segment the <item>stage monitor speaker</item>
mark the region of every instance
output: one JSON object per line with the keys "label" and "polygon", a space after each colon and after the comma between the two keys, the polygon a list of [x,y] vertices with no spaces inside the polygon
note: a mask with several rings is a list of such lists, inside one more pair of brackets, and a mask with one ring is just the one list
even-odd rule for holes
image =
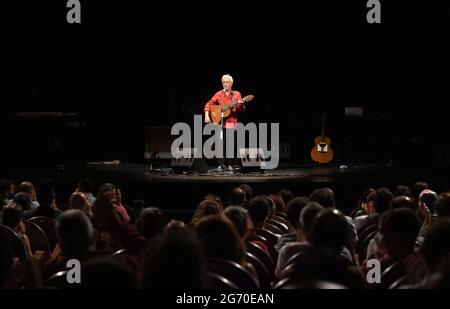
{"label": "stage monitor speaker", "polygon": [[166,167],[170,165],[172,159],[171,150],[171,145],[175,138],[176,137],[171,135],[171,127],[165,127],[149,126],[145,128],[145,151],[144,156],[145,162],[153,167]]}
{"label": "stage monitor speaker", "polygon": [[146,127],[145,142],[146,143],[145,147],[145,151],[149,153],[153,156],[158,156],[163,159],[163,154],[171,153],[171,146],[176,137],[171,135],[171,127]]}
{"label": "stage monitor speaker", "polygon": [[242,170],[245,172],[253,172],[257,171],[262,172],[261,167],[261,163],[265,162],[264,155],[262,148],[242,148],[238,150],[240,151],[239,152],[242,165]]}
{"label": "stage monitor speaker", "polygon": [[197,148],[190,148],[188,149],[184,149],[180,152],[174,155],[171,162],[171,168],[176,172],[194,172],[192,171],[203,173],[207,172],[208,168],[206,162],[203,158],[196,158]]}

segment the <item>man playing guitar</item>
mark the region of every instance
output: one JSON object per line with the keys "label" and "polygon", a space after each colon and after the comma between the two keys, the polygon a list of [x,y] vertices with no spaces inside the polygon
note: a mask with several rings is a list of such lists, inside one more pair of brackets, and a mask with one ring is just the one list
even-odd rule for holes
{"label": "man playing guitar", "polygon": [[[222,81],[223,89],[215,93],[213,97],[206,103],[204,108],[205,116],[205,123],[213,122],[219,124],[221,124],[224,129],[233,129],[237,123],[237,111],[245,111],[244,99],[243,101],[240,91],[232,90],[233,80],[232,76],[227,74],[222,76]],[[218,160],[220,165],[217,171],[233,171],[233,167],[236,156],[236,148],[234,152],[233,158],[226,158],[226,148],[233,147],[233,145],[228,145],[226,141],[226,132],[223,133],[224,141],[224,158],[218,158]],[[229,109],[229,115],[225,116],[225,113],[220,113],[220,109],[227,106],[233,107]],[[220,122],[216,120],[220,118]],[[220,107],[218,110],[218,104]],[[216,115],[217,112],[220,115]]]}

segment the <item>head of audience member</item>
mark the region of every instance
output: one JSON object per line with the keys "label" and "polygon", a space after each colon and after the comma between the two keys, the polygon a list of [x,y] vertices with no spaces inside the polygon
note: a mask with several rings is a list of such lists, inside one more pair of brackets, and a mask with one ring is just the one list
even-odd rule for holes
{"label": "head of audience member", "polygon": [[199,221],[197,223],[195,227],[197,235],[202,242],[205,252],[207,258],[231,260],[239,264],[244,265],[245,261],[245,248],[244,243],[234,225],[227,217],[220,215],[212,215],[203,218]]}
{"label": "head of audience member", "polygon": [[38,202],[39,202],[40,206],[46,206],[44,207],[50,206],[55,203],[55,199],[56,195],[55,191],[55,187],[51,179],[46,178],[41,180],[40,180],[37,185],[37,189],[36,196]]}
{"label": "head of audience member", "polygon": [[260,196],[264,199],[266,199],[270,206],[268,215],[267,220],[270,220],[277,212],[277,207],[275,202],[271,195],[262,195]]}
{"label": "head of audience member", "polygon": [[367,188],[362,194],[358,201],[356,206],[351,212],[349,216],[353,218],[355,218],[366,215],[370,215],[373,210],[373,200],[376,190],[372,188]]}
{"label": "head of audience member", "polygon": [[437,271],[440,264],[444,260],[449,259],[450,255],[450,218],[442,218],[431,225],[424,239],[423,244],[421,248],[429,273],[433,273]]}
{"label": "head of audience member", "polygon": [[110,183],[104,183],[102,184],[101,184],[98,190],[98,193],[102,193],[110,191],[114,191],[116,188],[116,186],[114,184]]}
{"label": "head of audience member", "polygon": [[336,208],[335,195],[332,189],[326,187],[324,188],[320,188],[315,190],[310,194],[309,199],[312,202],[316,202],[326,208]]}
{"label": "head of audience member", "polygon": [[450,289],[450,259],[446,258],[441,261],[438,266],[435,272],[431,274],[425,285],[426,290],[427,289]]}
{"label": "head of audience member", "polygon": [[301,212],[304,207],[308,204],[309,200],[307,197],[302,196],[300,197],[296,197],[290,200],[288,204],[287,205],[287,213],[288,221],[294,229],[296,229],[299,221],[299,217]]}
{"label": "head of audience member", "polygon": [[305,206],[301,211],[298,219],[297,230],[296,228],[297,236],[297,240],[300,242],[306,241],[311,243],[311,229],[315,218],[319,213],[325,209],[325,208],[318,203],[314,202],[308,202]]}
{"label": "head of audience member", "polygon": [[373,199],[373,198],[376,192],[376,190],[372,188],[368,188],[370,189],[366,189],[361,196],[358,202],[358,206],[362,208],[364,208],[364,204],[366,204],[374,200]]}
{"label": "head of audience member", "polygon": [[220,204],[216,201],[212,199],[205,199],[199,203],[196,209],[192,218],[191,224],[195,224],[197,221],[206,216],[211,215],[216,215],[220,214],[223,210],[223,208],[221,204]]}
{"label": "head of audience member", "polygon": [[56,224],[56,228],[58,239],[64,253],[68,257],[73,257],[80,256],[88,251],[93,237],[94,230],[91,221],[83,211],[76,209],[71,209],[62,213],[57,219]]}
{"label": "head of audience member", "polygon": [[248,209],[248,214],[253,227],[256,228],[263,228],[268,218],[269,218],[270,212],[273,206],[272,205],[269,198],[262,196],[256,196],[250,200],[247,207]]}
{"label": "head of audience member", "polygon": [[419,204],[426,206],[429,210],[431,214],[436,214],[437,210],[436,205],[438,198],[438,197],[437,193],[431,190],[427,189],[425,189],[420,193],[419,198]]}
{"label": "head of audience member", "polygon": [[88,194],[88,193],[92,193],[91,194],[95,191],[95,185],[93,181],[89,178],[84,178],[80,180],[77,185],[76,192],[80,192]]}
{"label": "head of audience member", "polygon": [[[295,286],[298,288],[316,288],[318,285],[313,282],[323,282],[339,284],[339,288],[351,288],[360,289],[364,287],[364,278],[361,272],[354,267],[343,257],[335,250],[322,246],[312,246],[303,250],[296,263],[293,271],[290,276],[292,282],[296,282]],[[318,286],[322,288],[322,284]]]}
{"label": "head of audience member", "polygon": [[246,195],[245,191],[242,188],[238,187],[234,187],[230,194],[229,201],[229,205],[231,205],[245,207],[247,202]]}
{"label": "head of audience member", "polygon": [[233,223],[241,238],[244,239],[247,234],[248,230],[248,223],[247,210],[241,207],[237,206],[229,206],[223,211],[223,215],[226,217]]}
{"label": "head of audience member", "polygon": [[89,205],[87,201],[85,193],[79,192],[74,192],[71,196],[69,200],[69,204],[71,209],[76,209],[80,210],[84,212],[89,216],[91,216],[91,210]]}
{"label": "head of audience member", "polygon": [[277,191],[276,195],[281,196],[281,197],[283,201],[284,205],[287,205],[293,198],[294,197],[292,191],[291,191],[287,189],[282,189]]}
{"label": "head of audience member", "polygon": [[2,213],[2,224],[14,230],[17,230],[18,225],[22,222],[23,218],[23,208],[18,204],[14,203],[10,203],[4,209]]}
{"label": "head of audience member", "polygon": [[383,254],[384,253],[393,262],[398,261],[403,259],[414,251],[414,247],[420,228],[420,224],[416,214],[413,210],[405,208],[400,208],[394,209],[388,211],[383,214],[380,220],[378,233],[376,236],[377,246]]}
{"label": "head of audience member", "polygon": [[14,197],[13,202],[20,205],[20,207],[21,205],[23,210],[30,210],[32,206],[32,200],[29,194],[24,192],[18,192]]}
{"label": "head of audience member", "polygon": [[418,202],[420,194],[423,190],[428,189],[430,188],[427,182],[419,181],[414,184],[411,190],[412,198],[414,199],[416,206]]}
{"label": "head of audience member", "polygon": [[399,185],[395,188],[394,193],[394,195],[395,197],[400,196],[406,196],[412,198],[412,193],[409,187],[404,185]]}
{"label": "head of audience member", "polygon": [[182,230],[186,228],[186,224],[183,221],[175,219],[173,219],[164,227],[164,231],[175,230]]}
{"label": "head of audience member", "polygon": [[219,204],[222,209],[224,208],[224,203],[220,197],[214,194],[209,193],[204,196],[203,200],[212,200]]}
{"label": "head of audience member", "polygon": [[129,205],[131,209],[131,210],[134,214],[134,215],[137,219],[146,206],[145,201],[141,199],[136,199],[132,201],[131,202]]}
{"label": "head of audience member", "polygon": [[415,210],[416,206],[412,198],[411,197],[400,195],[402,196],[397,196],[393,198],[390,202],[389,207],[389,209],[406,208],[413,210]]}
{"label": "head of audience member", "polygon": [[244,190],[245,194],[246,194],[246,198],[247,202],[251,200],[253,197],[253,190],[250,185],[246,184],[241,184],[239,187]]}
{"label": "head of audience member", "polygon": [[436,204],[437,213],[439,217],[450,217],[450,192],[444,192],[446,193],[442,193],[439,197]]}
{"label": "head of audience member", "polygon": [[313,245],[325,247],[329,248],[337,252],[341,252],[348,238],[348,223],[345,217],[339,210],[335,209],[325,209],[316,215],[313,221],[310,234],[311,242]]}
{"label": "head of audience member", "polygon": [[0,182],[0,197],[2,197],[4,199],[12,199],[12,198],[14,194],[14,183],[12,180],[8,179],[1,179]]}
{"label": "head of audience member", "polygon": [[103,194],[106,192],[107,192],[111,193],[112,197],[111,200],[113,204],[117,204],[121,202],[120,192],[118,191],[120,191],[114,184],[110,183],[104,183],[99,187],[98,194]]}
{"label": "head of audience member", "polygon": [[152,289],[199,289],[204,287],[206,263],[202,246],[198,239],[187,229],[170,229],[157,236],[151,241],[148,249],[141,263],[141,283],[143,288]]}
{"label": "head of audience member", "polygon": [[150,240],[162,232],[166,223],[165,216],[159,208],[154,207],[150,207],[144,209],[141,214],[136,223],[138,231],[148,240]]}
{"label": "head of audience member", "polygon": [[18,192],[23,192],[29,195],[32,201],[34,201],[38,198],[36,198],[36,192],[33,183],[28,181],[24,181],[20,183],[18,188]]}
{"label": "head of audience member", "polygon": [[4,205],[5,201],[11,200],[13,198],[14,194],[14,184],[12,180],[6,179],[1,179],[0,182],[0,212]]}
{"label": "head of audience member", "polygon": [[86,289],[132,289],[137,288],[136,279],[131,269],[117,260],[111,257],[102,257],[90,260],[89,260],[84,263],[81,269],[81,288]]}
{"label": "head of audience member", "polygon": [[271,200],[272,200],[275,205],[275,210],[274,214],[278,212],[286,213],[286,206],[284,203],[283,199],[281,195],[272,194],[270,195],[269,196]]}
{"label": "head of audience member", "polygon": [[375,195],[373,201],[373,207],[375,212],[380,215],[387,211],[389,208],[390,203],[393,197],[393,195],[389,189],[384,187],[376,189]]}

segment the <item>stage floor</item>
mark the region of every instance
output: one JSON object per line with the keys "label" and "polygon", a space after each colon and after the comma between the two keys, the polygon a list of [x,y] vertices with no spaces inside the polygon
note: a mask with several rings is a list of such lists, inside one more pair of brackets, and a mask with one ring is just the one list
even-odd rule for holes
{"label": "stage floor", "polygon": [[148,165],[128,163],[114,163],[110,162],[104,163],[98,162],[88,164],[84,167],[87,174],[99,176],[106,176],[124,181],[129,178],[135,181],[163,183],[171,182],[192,183],[264,183],[272,182],[274,183],[297,182],[334,182],[344,178],[366,175],[371,175],[387,169],[385,166],[372,164],[361,165],[348,167],[344,165],[340,166],[328,165],[330,166],[307,166],[283,165],[276,169],[270,170],[263,170],[255,172],[245,172],[238,171],[234,173],[219,173],[212,171],[204,173],[189,170],[181,171],[174,171],[169,168],[156,168],[152,169]]}
{"label": "stage floor", "polygon": [[330,165],[296,165],[290,164],[280,165],[277,169],[254,173],[243,173],[231,175],[220,175],[208,173],[191,172],[187,173],[167,173],[167,169],[160,172],[150,170],[148,165],[129,163],[113,164],[113,162],[98,162],[94,164],[86,164],[78,173],[91,178],[98,184],[105,182],[112,182],[122,189],[125,199],[129,202],[135,199],[143,199],[147,205],[159,207],[171,218],[178,218],[189,219],[197,205],[208,192],[218,195],[226,202],[229,194],[235,186],[245,183],[250,185],[254,191],[254,195],[274,193],[281,189],[289,189],[297,196],[308,196],[314,189],[326,186],[335,190],[337,202],[343,210],[351,209],[357,201],[364,190],[371,184],[384,184],[389,178],[389,172],[387,167],[373,164],[346,166]]}

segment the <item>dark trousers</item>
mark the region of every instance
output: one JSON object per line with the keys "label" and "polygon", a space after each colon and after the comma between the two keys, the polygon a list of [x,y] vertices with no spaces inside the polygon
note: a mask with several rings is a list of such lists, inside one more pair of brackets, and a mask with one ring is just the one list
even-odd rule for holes
{"label": "dark trousers", "polygon": [[[223,157],[225,158],[218,158],[218,161],[219,165],[234,166],[238,164],[238,159],[237,139],[237,135],[235,130],[233,129],[227,129],[223,128]],[[227,154],[226,150],[229,149],[234,149],[232,158],[227,158]],[[234,135],[234,139],[229,139],[227,138],[227,134],[229,134],[232,132]]]}

